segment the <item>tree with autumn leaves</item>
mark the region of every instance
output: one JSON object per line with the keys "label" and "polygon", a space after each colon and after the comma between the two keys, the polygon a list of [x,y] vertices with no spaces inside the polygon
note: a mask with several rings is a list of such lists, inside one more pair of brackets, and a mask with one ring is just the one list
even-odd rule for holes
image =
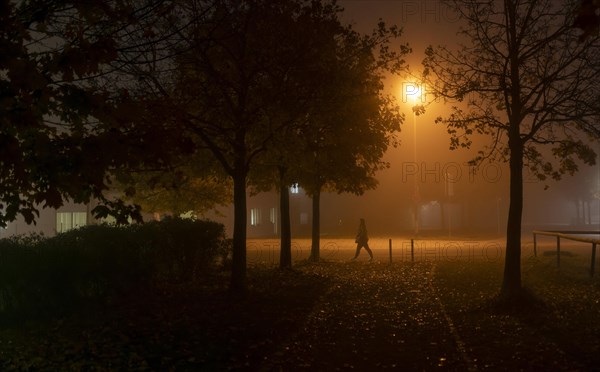
{"label": "tree with autumn leaves", "polygon": [[20,215],[29,223],[33,223],[40,207],[60,207],[67,198],[77,202],[86,202],[95,197],[104,203],[94,210],[100,217],[112,212],[120,222],[131,216],[139,218],[139,209],[107,196],[111,181],[108,170],[122,167],[127,167],[141,161],[151,161],[152,156],[143,159],[136,155],[141,139],[145,138],[149,143],[161,134],[143,131],[133,134],[125,129],[133,119],[143,117],[143,111],[129,101],[127,92],[104,84],[122,55],[135,50],[136,46],[119,43],[125,35],[132,35],[161,2],[148,1],[137,5],[120,2],[72,1],[0,1],[0,226]]}
{"label": "tree with autumn leaves", "polygon": [[[336,64],[322,64],[325,48],[332,41],[322,37],[324,29],[343,47],[353,36],[367,42],[369,38],[339,30],[339,8],[333,3],[313,1],[86,1],[39,1],[0,1],[0,223],[5,223],[21,215],[33,223],[39,206],[58,207],[68,198],[81,203],[96,198],[105,203],[96,209],[98,216],[114,213],[123,222],[129,215],[139,216],[139,209],[107,196],[118,171],[175,170],[156,182],[194,184],[195,169],[181,166],[181,159],[211,156],[232,181],[235,207],[233,289],[245,288],[246,189],[252,167],[276,142],[282,132],[298,136],[296,143],[313,163],[300,169],[322,172],[300,172],[282,181],[281,185],[303,179],[314,198],[323,187],[356,192],[371,186],[373,171],[382,166],[379,150],[368,152],[373,158],[355,157],[362,150],[342,156],[334,151],[341,127],[362,133],[340,117],[356,108],[331,99],[344,99],[344,92],[367,93],[349,85],[361,75],[351,70],[337,92],[323,93],[335,85],[318,85],[333,75],[322,74]],[[509,161],[511,170],[511,197],[503,294],[520,292],[520,219],[522,207],[522,170],[525,165],[544,179],[576,171],[578,161],[595,162],[593,146],[573,134],[579,131],[593,139],[598,137],[598,1],[570,1],[560,10],[547,1],[502,2],[451,1],[467,23],[463,34],[471,38],[473,48],[428,50],[426,70],[443,83],[439,95],[467,102],[468,111],[457,106],[452,116],[441,119],[450,129],[454,146],[468,146],[470,133],[489,134],[493,142],[476,160],[498,157]],[[327,180],[320,178],[352,160],[365,183],[354,188],[344,181],[345,173]],[[375,116],[355,120],[364,123],[392,123]],[[382,144],[387,144],[393,125],[383,129]],[[375,79],[369,97],[378,97],[380,87]],[[369,46],[373,50],[388,51],[386,43]],[[366,44],[357,49],[372,57]],[[135,187],[129,187],[128,194],[135,195]],[[326,107],[339,110],[328,113]]]}
{"label": "tree with autumn leaves", "polygon": [[343,26],[336,20],[335,27],[330,27],[328,32],[322,30],[314,36],[326,39],[319,54],[318,68],[303,72],[299,79],[304,87],[304,96],[311,99],[304,101],[304,110],[298,113],[288,126],[275,134],[268,149],[258,160],[254,173],[258,173],[258,190],[269,190],[275,185],[280,194],[281,228],[281,241],[280,268],[291,267],[291,235],[289,219],[289,187],[297,182],[312,199],[312,237],[311,260],[320,261],[320,196],[322,191],[360,193],[377,186],[376,172],[389,166],[382,158],[389,145],[397,145],[396,135],[404,118],[400,112],[395,99],[383,93],[384,74],[397,72],[405,67],[402,57],[411,50],[405,45],[389,46],[400,37],[401,31],[394,27],[387,27],[383,22],[369,35],[361,35],[349,26]]}
{"label": "tree with autumn leaves", "polygon": [[[383,85],[381,71],[402,65],[399,54],[390,51],[388,43],[400,35],[396,29],[387,29],[382,23],[372,36],[362,36],[339,22],[340,9],[335,3],[298,1],[217,2],[211,8],[193,7],[187,13],[191,25],[180,33],[180,39],[186,41],[175,48],[175,72],[168,81],[156,79],[159,100],[168,103],[160,107],[164,120],[190,136],[198,147],[210,151],[232,181],[234,212],[232,288],[240,290],[246,286],[246,196],[248,183],[278,186],[284,198],[288,186],[295,181],[310,183],[301,170],[315,169],[311,150],[307,145],[327,136],[328,150],[340,154],[347,148],[348,155],[340,158],[330,157],[331,166],[318,170],[325,180],[319,187],[341,175],[340,169],[363,167],[363,173],[347,177],[344,191],[352,187],[360,189],[380,165],[379,160],[388,143],[390,136],[398,127],[402,115],[388,108],[391,103],[380,96]],[[348,147],[348,138],[362,135],[363,142],[373,144],[372,148]],[[259,165],[273,169],[273,179],[264,172],[253,172]],[[286,257],[285,242],[282,238],[282,257]],[[367,136],[381,130],[380,136]],[[327,127],[337,129],[326,134]],[[364,115],[355,110],[366,109]]]}
{"label": "tree with autumn leaves", "polygon": [[[215,171],[199,166],[208,154],[232,180],[235,210],[232,288],[242,290],[245,286],[246,190],[249,172],[256,160],[273,145],[279,133],[294,126],[308,136],[310,127],[305,124],[324,121],[323,108],[334,102],[323,82],[341,65],[338,46],[347,48],[352,37],[360,55],[372,58],[364,67],[372,67],[380,60],[369,54],[379,48],[391,64],[387,41],[398,36],[380,27],[378,39],[364,38],[339,23],[340,8],[332,2],[304,1],[180,1],[112,2],[44,1],[2,2],[2,42],[1,129],[0,210],[4,223],[22,215],[32,223],[39,207],[59,207],[67,198],[82,203],[95,197],[105,203],[94,210],[99,217],[113,212],[122,222],[132,215],[139,218],[139,208],[107,197],[116,178],[126,180],[125,174],[138,174],[123,189],[130,198],[143,198],[148,184],[168,185],[179,192],[182,185],[192,188]],[[323,65],[323,59],[333,41],[335,59]],[[380,91],[379,75],[372,75],[374,95]],[[392,132],[398,123],[388,122],[388,129]],[[353,79],[352,84],[360,86],[362,81]],[[342,105],[332,105],[337,109],[347,109]],[[344,94],[333,94],[338,101]]]}
{"label": "tree with autumn leaves", "polygon": [[383,82],[385,73],[398,74],[405,66],[403,56],[411,51],[407,44],[389,48],[390,44],[399,39],[402,31],[394,27],[388,28],[381,22],[371,35],[361,35],[351,30],[339,40],[326,85],[322,88],[321,97],[325,97],[312,113],[304,119],[304,125],[298,126],[300,145],[303,154],[298,165],[298,180],[312,200],[312,239],[310,260],[318,262],[320,258],[320,196],[323,191],[360,194],[367,190],[377,188],[378,182],[375,176],[377,172],[388,167],[388,163],[382,160],[389,146],[397,146],[397,135],[405,116],[400,112],[396,99],[383,93]]}
{"label": "tree with autumn leaves", "polygon": [[465,24],[460,34],[468,41],[460,48],[445,47],[429,48],[424,63],[426,80],[438,96],[452,103],[451,115],[438,118],[437,122],[446,125],[451,136],[451,148],[470,148],[475,135],[487,136],[491,141],[472,161],[476,164],[489,160],[507,161],[510,169],[510,201],[506,237],[506,254],[501,295],[507,299],[519,299],[523,294],[521,279],[521,222],[523,206],[523,172],[526,167],[542,181],[548,177],[559,179],[565,174],[574,174],[582,164],[592,165],[596,163],[598,142],[600,138],[600,36],[597,31],[597,17],[591,16],[582,4],[594,2],[567,1],[558,3],[547,0],[512,1],[486,1],[456,0],[447,2],[461,17]]}

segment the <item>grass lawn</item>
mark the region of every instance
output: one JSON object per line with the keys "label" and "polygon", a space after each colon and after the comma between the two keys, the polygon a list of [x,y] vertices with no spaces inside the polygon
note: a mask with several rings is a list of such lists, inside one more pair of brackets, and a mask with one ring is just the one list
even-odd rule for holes
{"label": "grass lawn", "polygon": [[500,286],[502,277],[502,264],[481,264],[447,263],[438,265],[436,284],[441,301],[459,336],[464,344],[466,357],[480,369],[505,370],[598,370],[600,366],[600,280],[589,278],[589,263],[586,257],[576,256],[564,257],[560,269],[556,269],[556,256],[545,255],[524,261],[522,268],[524,285],[534,295],[537,302],[519,306],[503,306],[494,301],[494,295]]}
{"label": "grass lawn", "polygon": [[0,370],[161,370],[259,370],[407,370],[598,370],[600,366],[600,279],[589,277],[589,257],[578,253],[565,256],[558,271],[555,255],[540,253],[537,258],[529,257],[523,260],[523,282],[539,301],[522,306],[500,306],[494,300],[502,279],[502,261],[448,260],[409,262],[363,261],[331,260],[316,264],[297,262],[293,270],[282,272],[272,267],[254,266],[249,268],[249,291],[243,299],[227,292],[228,276],[225,272],[162,293],[140,289],[101,304],[90,305],[60,319],[33,320],[1,325],[0,330]]}

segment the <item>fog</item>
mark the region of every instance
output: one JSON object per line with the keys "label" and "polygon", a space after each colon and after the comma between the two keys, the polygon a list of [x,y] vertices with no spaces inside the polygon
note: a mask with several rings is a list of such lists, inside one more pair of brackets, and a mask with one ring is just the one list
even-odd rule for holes
{"label": "fog", "polygon": [[[408,42],[414,51],[407,59],[409,69],[401,76],[387,76],[385,90],[396,97],[406,116],[398,137],[401,146],[389,149],[384,158],[391,166],[378,174],[379,187],[360,196],[344,194],[323,194],[321,200],[321,232],[323,236],[353,236],[358,226],[359,218],[365,218],[371,235],[378,236],[415,235],[414,210],[418,210],[420,235],[456,236],[477,235],[500,237],[505,233],[509,199],[509,176],[507,164],[500,162],[488,162],[475,169],[467,164],[489,141],[489,137],[475,138],[471,149],[449,150],[450,140],[445,126],[433,123],[436,117],[448,113],[448,106],[439,102],[428,105],[426,113],[417,117],[412,114],[413,102],[409,102],[405,94],[406,84],[414,82],[420,73],[424,49],[429,45],[458,44],[456,32],[460,26],[457,17],[438,1],[364,1],[342,0],[338,2],[345,9],[344,18],[358,30],[367,34],[375,27],[379,19],[402,27],[404,32],[400,42]],[[523,229],[544,228],[560,229],[565,228],[600,230],[600,165],[590,166],[580,165],[580,171],[574,176],[565,175],[562,181],[541,181],[525,169],[524,204],[522,220]],[[255,225],[249,223],[248,236],[269,236],[277,233],[278,221],[272,214],[277,210],[277,196],[273,193],[251,197],[248,201],[249,216],[254,210],[262,210],[261,222]],[[291,194],[291,211],[292,233],[296,236],[309,236],[312,216],[310,199],[304,196],[300,185],[299,194]],[[224,220],[231,234],[232,210],[226,210]],[[419,206],[415,208],[414,197],[415,183],[419,188]]]}
{"label": "fog", "polygon": [[[351,225],[361,217],[367,219],[370,231],[375,234],[410,234],[414,232],[412,197],[415,181],[420,185],[420,233],[449,236],[484,234],[488,236],[502,236],[505,232],[509,201],[509,175],[508,164],[498,161],[485,162],[476,168],[467,164],[490,141],[489,137],[475,138],[470,149],[449,150],[450,138],[444,125],[434,123],[435,117],[443,113],[440,103],[431,107],[423,116],[408,115],[399,135],[400,147],[390,148],[385,158],[390,164],[390,168],[378,174],[379,187],[359,197],[331,195],[322,206],[323,222],[335,218],[327,213],[337,213]],[[529,169],[524,169],[524,201],[522,225],[525,232],[534,228],[600,230],[600,165],[590,166],[579,163],[579,172],[572,176],[566,174],[560,182],[550,179],[540,181]],[[338,203],[348,207],[343,209]],[[404,112],[410,112],[409,106]]]}
{"label": "fog", "polygon": [[[413,49],[412,55],[408,57],[409,69],[407,76],[389,76],[386,86],[390,93],[398,96],[407,116],[399,136],[401,143],[400,147],[388,151],[386,158],[391,167],[379,174],[380,187],[360,197],[338,196],[327,198],[322,207],[324,223],[330,217],[326,213],[339,214],[341,219],[354,227],[359,216],[366,218],[371,232],[376,234],[409,233],[414,230],[411,205],[415,178],[419,180],[421,199],[420,208],[421,232],[452,235],[454,233],[503,235],[506,225],[509,199],[508,194],[509,177],[507,164],[498,162],[486,163],[476,169],[465,164],[490,140],[486,137],[475,140],[471,149],[451,151],[449,147],[449,136],[444,126],[434,124],[435,117],[446,113],[447,107],[440,103],[431,104],[424,115],[413,117],[410,104],[403,94],[404,84],[420,73],[424,49],[429,45],[457,44],[458,18],[439,1],[343,1],[339,2],[345,9],[346,18],[358,29],[366,33],[373,28],[379,18],[391,24],[397,24],[404,29],[403,41],[408,41]],[[545,227],[558,228],[574,227],[600,230],[600,165],[592,166],[580,165],[580,172],[573,176],[565,175],[561,181],[540,181],[530,172],[525,170],[523,221],[524,229]],[[344,200],[345,209],[339,206],[339,200]],[[414,162],[415,145],[417,157]]]}
{"label": "fog", "polygon": [[[418,162],[417,175],[413,174],[414,164],[407,154],[409,147],[394,149],[389,152],[391,167],[379,175],[379,187],[360,196],[342,195],[329,195],[323,198],[322,211],[323,232],[326,233],[332,220],[342,220],[344,227],[340,232],[349,233],[355,229],[359,217],[366,218],[371,234],[378,235],[410,234],[414,231],[412,194],[414,178],[419,177],[421,194],[420,213],[421,225],[420,232],[424,235],[462,236],[473,235],[501,236],[505,232],[509,200],[508,193],[509,178],[507,165],[502,163],[487,163],[476,169],[465,164],[469,154],[466,150],[451,152],[446,147],[437,147],[428,143],[423,146],[432,149]],[[570,228],[599,230],[600,224],[600,206],[597,194],[600,183],[600,170],[598,166],[592,167],[584,166],[574,177],[567,176],[561,181],[540,181],[527,171],[524,189],[523,230],[537,228],[560,229]],[[596,192],[595,200],[592,193],[595,186]]]}
{"label": "fog", "polygon": [[[487,162],[476,168],[466,164],[489,139],[481,138],[475,141],[471,149],[449,150],[449,138],[445,126],[433,123],[437,112],[432,110],[421,116],[407,118],[399,135],[400,146],[389,149],[384,158],[391,166],[378,174],[379,186],[359,196],[349,194],[323,193],[321,199],[321,233],[323,237],[354,237],[360,218],[365,218],[370,235],[376,237],[415,236],[413,191],[416,180],[420,191],[419,214],[420,226],[418,236],[425,237],[464,238],[499,238],[505,234],[509,199],[509,176],[507,163]],[[561,181],[548,180],[540,181],[530,171],[524,170],[524,202],[522,226],[525,232],[535,229],[571,229],[598,230],[600,225],[600,166],[580,165],[580,171],[573,176],[565,175]],[[261,210],[262,220],[255,225],[249,221],[248,237],[272,237],[278,233],[278,216],[271,220],[270,213],[278,213],[278,196],[275,192],[248,197],[249,220],[253,209]],[[291,220],[293,237],[310,237],[312,216],[311,201],[304,193],[300,184],[298,194],[291,193]],[[232,233],[233,209],[222,211],[227,217],[221,220],[226,224],[228,232]],[[415,123],[417,132],[416,140],[417,162],[414,161]]]}

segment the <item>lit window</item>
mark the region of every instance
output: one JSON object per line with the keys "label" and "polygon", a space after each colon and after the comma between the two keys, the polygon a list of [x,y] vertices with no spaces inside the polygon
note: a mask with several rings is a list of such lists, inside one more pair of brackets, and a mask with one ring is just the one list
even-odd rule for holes
{"label": "lit window", "polygon": [[261,222],[261,210],[257,208],[252,208],[250,211],[250,222],[251,226],[256,226],[260,224]]}
{"label": "lit window", "polygon": [[83,226],[87,224],[87,212],[57,212],[56,225],[56,232],[59,233],[64,232]]}
{"label": "lit window", "polygon": [[293,194],[298,194],[299,192],[299,187],[298,183],[294,183],[290,188],[290,192]]}

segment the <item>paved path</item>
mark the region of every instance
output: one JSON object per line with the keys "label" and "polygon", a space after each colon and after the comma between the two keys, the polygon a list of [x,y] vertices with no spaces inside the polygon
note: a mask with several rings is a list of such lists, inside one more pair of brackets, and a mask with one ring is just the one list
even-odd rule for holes
{"label": "paved path", "polygon": [[267,357],[261,370],[353,370],[393,369],[420,370],[444,367],[455,370],[470,370],[471,364],[451,319],[447,315],[432,283],[435,272],[435,263],[425,263],[414,265],[388,265],[379,263],[349,262],[326,264],[322,272],[323,277],[332,281],[332,287],[319,300],[298,333],[291,336],[274,355]]}
{"label": "paved path", "polygon": [[[431,261],[435,262],[452,261],[478,261],[482,260],[495,262],[503,260],[504,248],[504,241],[499,239],[477,240],[467,239],[455,240],[433,239],[416,239],[411,249],[411,238],[401,237],[392,238],[392,248],[393,262],[416,262]],[[279,262],[280,241],[272,239],[250,239],[247,244],[248,265],[256,265],[277,266]],[[329,239],[323,238],[320,243],[321,259],[335,261],[346,261],[354,256],[356,245],[352,239]],[[294,262],[300,262],[308,259],[311,249],[311,239],[292,239],[292,257]],[[389,239],[376,237],[369,240],[369,244],[377,260],[389,262]],[[533,245],[526,242],[523,245],[523,257],[533,256]],[[367,254],[363,249],[362,255]]]}

